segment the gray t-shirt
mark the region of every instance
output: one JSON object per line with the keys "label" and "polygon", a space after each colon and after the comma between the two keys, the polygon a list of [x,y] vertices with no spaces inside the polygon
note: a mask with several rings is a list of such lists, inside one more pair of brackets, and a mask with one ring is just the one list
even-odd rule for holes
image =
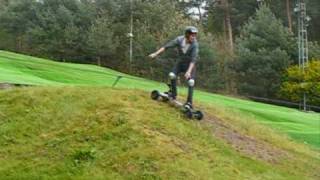
{"label": "gray t-shirt", "polygon": [[178,49],[179,54],[180,58],[179,62],[182,63],[188,63],[192,62],[194,63],[196,62],[198,58],[199,46],[197,40],[193,41],[191,44],[187,43],[185,36],[178,36],[178,37],[171,41],[167,43],[164,47],[166,49],[174,47],[177,47]]}

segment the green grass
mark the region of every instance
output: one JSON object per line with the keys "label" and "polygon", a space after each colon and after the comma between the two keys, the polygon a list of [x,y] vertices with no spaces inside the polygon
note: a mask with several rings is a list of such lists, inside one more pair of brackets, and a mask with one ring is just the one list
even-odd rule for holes
{"label": "green grass", "polygon": [[[151,101],[148,93],[154,89],[166,90],[165,84],[123,74],[112,70],[91,65],[61,63],[8,52],[0,51],[0,82],[35,85],[36,87],[17,88],[0,91],[0,179],[300,179],[319,179],[320,163],[319,149],[320,145],[319,134],[320,116],[316,113],[305,113],[292,109],[269,105],[200,91],[196,91],[196,102],[206,113],[206,117],[217,117],[229,128],[244,135],[254,137],[257,141],[267,143],[267,147],[286,155],[278,156],[276,163],[269,162],[236,150],[222,139],[214,135],[214,125],[207,122],[187,121],[179,112],[163,103]],[[111,87],[117,76],[124,76],[115,88]],[[181,93],[185,94],[186,90],[182,88]]]}
{"label": "green grass", "polygon": [[[272,138],[270,146],[278,147],[285,151],[288,155],[279,158],[277,163],[270,163],[236,151],[228,144],[214,136],[210,125],[202,122],[188,121],[177,111],[166,104],[149,100],[148,94],[141,90],[131,90],[120,88],[98,87],[87,86],[79,87],[61,86],[63,87],[31,87],[0,91],[0,179],[273,179],[319,179],[319,153],[303,145],[296,144],[276,133],[269,134],[269,130],[261,127],[255,137],[259,140]],[[223,112],[218,108],[206,106],[206,110],[224,119],[225,122],[234,125],[240,130],[244,130],[249,127],[260,128],[252,121],[246,122],[247,118],[241,119],[241,112],[227,110]],[[229,114],[238,116],[233,118]]]}
{"label": "green grass", "polygon": [[[0,82],[48,86],[60,86],[64,85],[79,86],[105,86],[110,87],[115,81],[118,76],[124,76],[117,85],[118,88],[141,89],[149,92],[154,89],[166,90],[165,84],[123,74],[113,70],[92,65],[75,64],[67,63],[60,63],[43,59],[4,51],[0,51]],[[249,101],[200,91],[196,91],[195,96],[196,101],[203,104],[224,107],[233,110],[238,110],[239,114],[261,123],[272,127],[286,133],[292,138],[304,143],[320,148],[320,113],[307,113],[298,111],[298,110]],[[181,93],[186,95],[186,90],[182,87]]]}
{"label": "green grass", "polygon": [[117,85],[117,87],[130,88],[146,88],[149,90],[160,85],[158,83],[144,79],[131,76],[113,70],[100,67],[93,65],[89,65],[66,63],[60,63],[39,58],[12,53],[10,52],[0,51],[0,82],[35,85],[53,85],[57,86],[66,85],[81,85],[104,86],[112,86],[118,76],[126,76]]}
{"label": "green grass", "polygon": [[[164,90],[166,88],[163,84],[148,80],[127,75],[108,69],[92,65],[88,65],[64,63],[59,63],[43,59],[2,51],[0,51],[0,82],[3,82],[38,85],[81,85],[104,86],[111,86],[114,82],[117,76],[126,76],[117,83],[117,87],[124,88],[142,89],[148,91],[152,90],[156,88]],[[256,120],[271,126],[289,134],[293,138],[315,146],[320,148],[320,114],[316,113],[305,113],[292,109],[258,103],[204,92],[197,91],[195,97],[199,101],[207,103],[236,109],[240,110],[243,114],[250,115],[254,115]],[[181,90],[184,95],[185,90]]]}
{"label": "green grass", "polygon": [[291,137],[304,143],[312,145],[319,148],[320,146],[320,113],[307,113],[299,111],[295,109],[288,108],[249,101],[247,100],[237,99],[224,96],[218,95],[202,92],[198,92],[198,98],[203,102],[209,104],[213,104],[217,106],[222,106],[238,110],[240,111],[242,115],[249,116],[253,116],[252,120],[253,119],[263,124],[265,124],[286,133]]}

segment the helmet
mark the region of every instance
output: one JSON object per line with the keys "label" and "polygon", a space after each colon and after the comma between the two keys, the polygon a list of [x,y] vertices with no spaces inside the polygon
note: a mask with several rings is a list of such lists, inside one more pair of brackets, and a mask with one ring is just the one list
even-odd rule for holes
{"label": "helmet", "polygon": [[186,35],[192,33],[198,33],[198,29],[196,27],[192,26],[187,26],[185,29],[185,33]]}

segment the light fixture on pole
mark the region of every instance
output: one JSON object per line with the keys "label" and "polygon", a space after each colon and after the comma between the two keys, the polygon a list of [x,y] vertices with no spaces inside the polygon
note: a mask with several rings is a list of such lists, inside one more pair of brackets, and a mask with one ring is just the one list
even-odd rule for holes
{"label": "light fixture on pole", "polygon": [[263,0],[257,0],[258,6],[260,6],[262,4]]}

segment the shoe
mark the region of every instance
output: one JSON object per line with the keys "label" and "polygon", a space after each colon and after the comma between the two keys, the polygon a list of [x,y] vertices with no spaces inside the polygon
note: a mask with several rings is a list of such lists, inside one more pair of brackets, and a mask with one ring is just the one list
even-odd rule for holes
{"label": "shoe", "polygon": [[170,93],[169,96],[172,100],[176,100],[176,96],[175,96]]}
{"label": "shoe", "polygon": [[165,94],[167,94],[170,99],[175,100],[176,100],[176,96],[175,96],[169,91],[170,92],[165,92]]}
{"label": "shoe", "polygon": [[193,109],[192,103],[188,102],[184,104],[184,107],[187,109]]}

